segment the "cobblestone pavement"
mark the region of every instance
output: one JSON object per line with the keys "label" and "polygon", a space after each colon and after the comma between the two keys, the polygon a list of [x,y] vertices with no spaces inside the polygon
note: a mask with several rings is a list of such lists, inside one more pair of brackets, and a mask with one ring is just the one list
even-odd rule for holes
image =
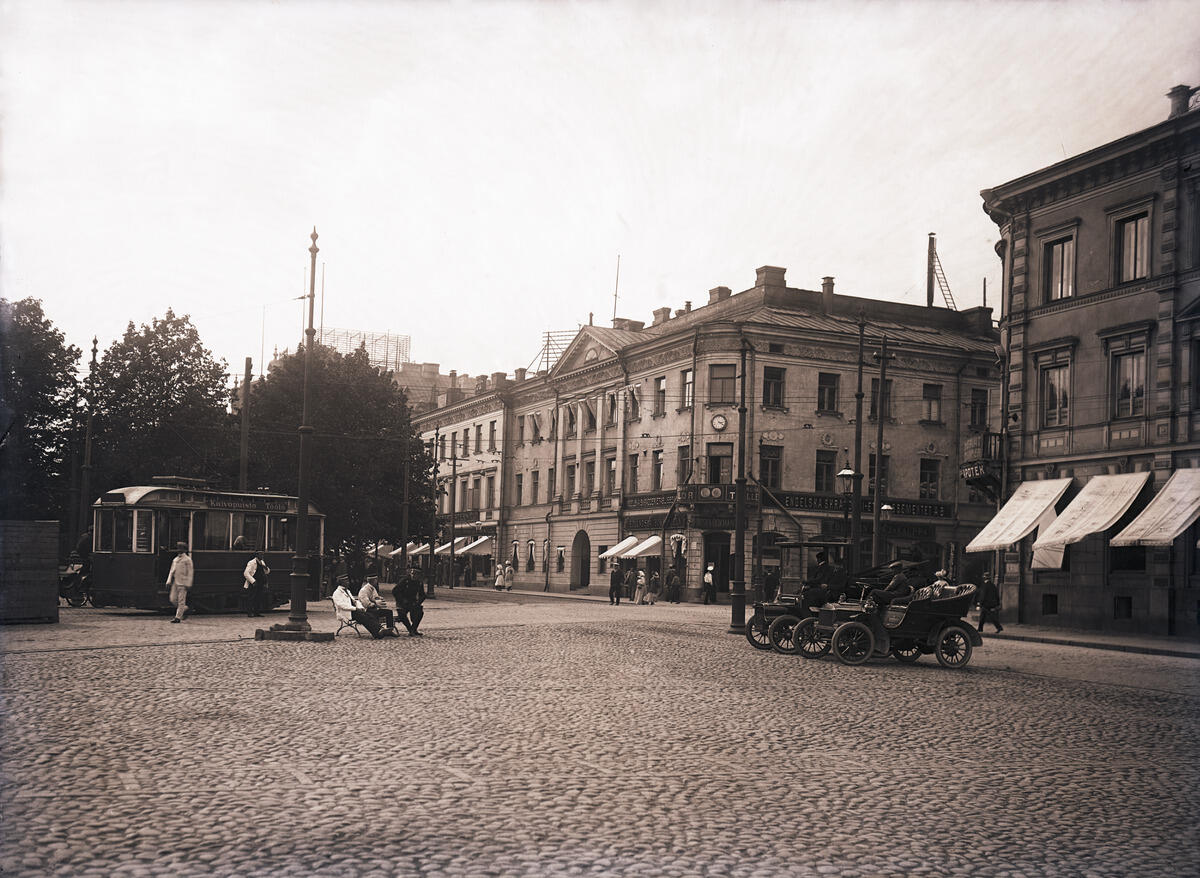
{"label": "cobblestone pavement", "polygon": [[[726,635],[729,608],[645,607],[513,599],[498,602],[460,591],[428,605],[426,637],[374,642],[343,634],[334,644],[255,642],[245,617],[194,618],[175,626],[159,616],[64,609],[62,625],[1,628],[3,705],[0,758],[0,867],[5,875],[372,875],[756,875],[1195,875],[1200,861],[1200,698],[1195,660],[988,640],[966,670],[946,671],[927,657],[912,667],[881,661],[854,668],[752,650],[744,638]],[[332,631],[332,615],[323,605],[312,608],[313,628]]]}

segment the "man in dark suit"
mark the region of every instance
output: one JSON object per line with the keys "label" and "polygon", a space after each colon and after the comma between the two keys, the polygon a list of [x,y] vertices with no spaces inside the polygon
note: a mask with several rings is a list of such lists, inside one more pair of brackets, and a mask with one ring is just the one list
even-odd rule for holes
{"label": "man in dark suit", "polygon": [[610,586],[609,595],[610,605],[619,605],[623,586],[623,579],[619,564],[613,561],[610,576]]}
{"label": "man in dark suit", "polygon": [[393,589],[392,594],[397,606],[397,617],[408,631],[409,636],[424,636],[418,629],[423,616],[423,605],[426,595],[420,571],[416,568],[412,568],[408,572]]}
{"label": "man in dark suit", "polygon": [[978,631],[983,632],[985,622],[990,620],[995,627],[997,633],[1001,632],[1003,628],[999,621],[998,616],[1001,601],[997,586],[993,582],[990,574],[985,572],[983,575],[978,600],[980,608]]}

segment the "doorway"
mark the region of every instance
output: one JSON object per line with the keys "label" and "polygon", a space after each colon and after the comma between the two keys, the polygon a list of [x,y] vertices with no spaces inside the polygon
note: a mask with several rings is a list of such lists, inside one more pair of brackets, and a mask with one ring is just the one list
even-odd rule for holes
{"label": "doorway", "polygon": [[575,536],[572,544],[571,559],[570,588],[587,588],[590,584],[590,539],[585,531],[579,530]]}
{"label": "doorway", "polygon": [[709,564],[713,564],[714,582],[715,588],[718,593],[729,591],[729,576],[731,567],[730,548],[730,533],[722,531],[704,534],[704,571]]}

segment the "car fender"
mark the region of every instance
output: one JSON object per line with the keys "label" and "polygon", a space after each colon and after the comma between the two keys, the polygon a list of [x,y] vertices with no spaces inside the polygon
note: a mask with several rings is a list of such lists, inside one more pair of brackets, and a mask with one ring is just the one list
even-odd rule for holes
{"label": "car fender", "polygon": [[982,638],[979,632],[968,623],[962,620],[954,619],[956,620],[949,620],[935,627],[927,637],[926,642],[930,649],[935,649],[938,642],[946,628],[953,626],[959,627],[966,631],[973,647],[978,647],[982,646]]}

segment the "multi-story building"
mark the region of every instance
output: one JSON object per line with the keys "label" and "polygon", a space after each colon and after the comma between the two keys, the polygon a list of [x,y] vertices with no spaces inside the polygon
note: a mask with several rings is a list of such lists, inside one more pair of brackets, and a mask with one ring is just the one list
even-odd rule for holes
{"label": "multi-story building", "polygon": [[[690,588],[697,589],[703,566],[713,564],[722,590],[733,577],[731,551],[735,526],[733,496],[739,453],[739,405],[744,386],[746,400],[745,465],[755,491],[749,508],[746,581],[751,581],[749,560],[760,555],[767,566],[779,564],[781,542],[801,543],[811,550],[847,542],[849,498],[840,494],[835,474],[853,464],[860,321],[869,357],[886,335],[890,355],[882,388],[873,361],[863,375],[863,480],[868,496],[857,567],[870,563],[872,493],[876,479],[893,517],[881,522],[880,551],[885,558],[916,550],[953,560],[992,512],[990,499],[959,480],[960,450],[967,436],[998,429],[997,335],[987,308],[961,312],[837,295],[829,277],[820,292],[786,287],[783,268],[763,267],[754,287],[737,294],[718,286],[702,308],[659,308],[651,325],[619,318],[613,327],[584,326],[551,370],[528,377],[518,369],[514,381],[497,374],[473,396],[416,419],[427,441],[497,427],[500,442],[497,556],[514,564],[519,585],[606,592],[609,564],[634,562],[654,570],[677,564]],[[877,420],[884,417],[883,449],[876,447]],[[448,461],[438,447],[440,475],[448,476]],[[745,381],[739,372],[745,350]]]}
{"label": "multi-story building", "polygon": [[1200,611],[1200,531],[1194,523],[1200,512],[1200,235],[1200,111],[1188,103],[1197,90],[1179,86],[1172,90],[1170,117],[1158,124],[983,192],[984,208],[1002,232],[997,251],[1003,261],[1006,443],[993,445],[1007,503],[972,548],[1002,553],[1004,612],[1026,623],[1196,636]]}

